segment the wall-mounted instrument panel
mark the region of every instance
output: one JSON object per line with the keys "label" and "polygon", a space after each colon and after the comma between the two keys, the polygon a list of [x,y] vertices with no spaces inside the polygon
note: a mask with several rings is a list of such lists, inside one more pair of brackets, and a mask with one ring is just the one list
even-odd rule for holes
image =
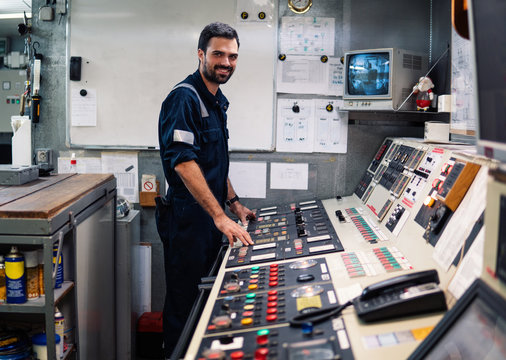
{"label": "wall-mounted instrument panel", "polygon": [[[425,143],[418,139],[387,138],[376,152],[351,196],[277,205],[256,210],[257,219],[247,224],[247,230],[256,244],[247,247],[239,246],[228,250],[186,355],[187,359],[360,359],[381,358],[404,359],[412,353],[420,342],[445,313],[446,306],[454,296],[447,288],[465,251],[455,239],[464,236],[464,242],[473,242],[477,231],[467,232],[461,222],[473,222],[482,215],[483,209],[468,204],[484,203],[484,186],[488,170],[494,163],[474,156],[467,146]],[[442,253],[456,251],[448,265]]]}

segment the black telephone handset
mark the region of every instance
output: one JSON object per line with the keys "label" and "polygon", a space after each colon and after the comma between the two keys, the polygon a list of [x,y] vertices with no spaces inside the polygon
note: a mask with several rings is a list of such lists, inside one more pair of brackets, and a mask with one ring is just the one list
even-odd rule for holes
{"label": "black telephone handset", "polygon": [[373,321],[386,319],[390,318],[436,311],[446,310],[446,300],[443,292],[439,287],[439,278],[436,270],[429,270],[403,275],[374,284],[364,289],[361,295],[353,300],[353,304],[357,313],[358,317],[365,321]]}

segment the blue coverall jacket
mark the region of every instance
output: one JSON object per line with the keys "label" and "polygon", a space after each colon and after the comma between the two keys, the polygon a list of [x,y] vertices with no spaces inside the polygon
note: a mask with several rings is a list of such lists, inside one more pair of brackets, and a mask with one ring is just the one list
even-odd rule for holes
{"label": "blue coverall jacket", "polygon": [[229,103],[220,90],[214,95],[209,92],[198,70],[174,88],[163,102],[159,118],[159,135],[160,153],[165,176],[170,185],[163,203],[158,202],[156,212],[157,227],[164,246],[164,254],[166,282],[166,298],[164,308],[164,339],[167,356],[176,342],[198,294],[198,285],[202,277],[206,276],[216,257],[222,243],[222,234],[215,226],[212,219],[193,198],[174,169],[178,163],[194,160],[198,163],[211,190],[223,208],[227,194],[227,181],[229,168],[227,119],[226,112]]}

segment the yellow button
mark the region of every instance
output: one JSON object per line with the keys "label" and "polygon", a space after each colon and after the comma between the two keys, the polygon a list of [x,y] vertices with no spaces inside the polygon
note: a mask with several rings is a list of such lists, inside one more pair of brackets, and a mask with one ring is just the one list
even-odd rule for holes
{"label": "yellow button", "polygon": [[254,290],[258,288],[258,285],[256,284],[250,284],[248,287],[249,290]]}
{"label": "yellow button", "polygon": [[249,304],[244,306],[244,310],[252,310],[256,307],[252,304]]}
{"label": "yellow button", "polygon": [[253,274],[249,276],[251,277],[249,278],[254,279],[259,277],[259,275],[257,274]]}
{"label": "yellow button", "polygon": [[249,317],[248,318],[244,318],[241,320],[241,324],[244,325],[251,325],[253,323],[253,319]]}

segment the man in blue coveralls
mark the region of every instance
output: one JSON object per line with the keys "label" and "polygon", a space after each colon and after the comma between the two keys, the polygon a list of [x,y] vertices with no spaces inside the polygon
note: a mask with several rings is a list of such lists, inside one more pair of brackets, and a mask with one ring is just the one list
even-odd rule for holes
{"label": "man in blue coveralls", "polygon": [[166,279],[166,295],[163,318],[165,356],[169,357],[175,346],[197,296],[200,279],[207,275],[220,248],[223,233],[232,246],[236,238],[245,245],[253,244],[250,236],[241,226],[229,218],[224,212],[225,204],[243,223],[254,217],[254,213],[240,203],[228,177],[229,164],[227,118],[226,112],[229,103],[218,86],[228,81],[235,69],[238,57],[239,41],[236,31],[228,25],[221,23],[212,23],[204,28],[200,35],[198,46],[199,67],[197,71],[175,86],[162,104],[159,120],[159,139],[162,164],[169,187],[166,197],[157,201],[156,216],[157,228],[163,243]]}

